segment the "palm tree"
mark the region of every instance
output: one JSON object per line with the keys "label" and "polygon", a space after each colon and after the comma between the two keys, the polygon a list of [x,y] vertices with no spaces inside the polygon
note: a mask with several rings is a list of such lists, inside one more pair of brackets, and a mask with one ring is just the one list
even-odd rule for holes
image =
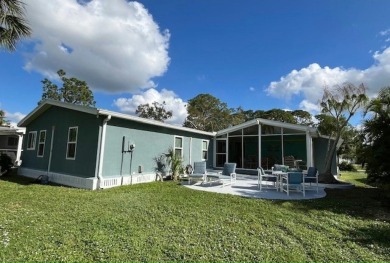
{"label": "palm tree", "polygon": [[31,34],[31,29],[28,24],[26,19],[24,17],[24,3],[19,0],[0,0],[0,48],[4,48],[10,51],[14,51],[16,48],[16,44],[18,40]]}

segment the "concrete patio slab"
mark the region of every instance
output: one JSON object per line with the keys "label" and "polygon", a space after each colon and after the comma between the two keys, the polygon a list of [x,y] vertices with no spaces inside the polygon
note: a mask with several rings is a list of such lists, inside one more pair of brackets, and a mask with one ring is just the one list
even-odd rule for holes
{"label": "concrete patio slab", "polygon": [[294,192],[290,192],[290,195],[288,195],[284,192],[280,192],[273,189],[263,189],[261,193],[258,189],[257,177],[249,176],[238,176],[235,184],[222,187],[222,185],[217,183],[209,184],[202,184],[199,182],[189,185],[187,181],[183,181],[182,185],[188,188],[195,190],[205,191],[224,194],[238,195],[243,197],[264,199],[279,200],[304,200],[322,198],[326,196],[326,192],[324,191],[324,187],[319,187],[319,191],[313,190],[306,191],[305,198],[302,193]]}

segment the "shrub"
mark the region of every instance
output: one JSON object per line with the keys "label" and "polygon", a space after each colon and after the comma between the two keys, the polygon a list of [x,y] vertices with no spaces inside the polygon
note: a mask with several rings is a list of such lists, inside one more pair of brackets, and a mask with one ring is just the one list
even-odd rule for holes
{"label": "shrub", "polygon": [[355,167],[354,168],[353,164],[345,162],[346,161],[344,161],[340,163],[339,166],[340,171],[350,171],[355,172],[357,171]]}
{"label": "shrub", "polygon": [[3,172],[7,170],[8,172],[10,169],[13,165],[11,157],[9,157],[6,153],[5,155],[4,153],[0,155],[0,160],[1,172]]}

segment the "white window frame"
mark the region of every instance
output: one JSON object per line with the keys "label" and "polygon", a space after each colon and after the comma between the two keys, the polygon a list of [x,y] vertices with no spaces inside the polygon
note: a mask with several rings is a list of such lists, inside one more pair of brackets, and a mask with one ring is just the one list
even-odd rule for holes
{"label": "white window frame", "polygon": [[[183,152],[184,152],[183,150],[184,146],[183,148],[184,142],[184,137],[180,136],[174,136],[174,151],[176,154],[176,150],[180,150],[181,152],[181,156],[179,157],[183,158]],[[176,146],[176,138],[180,138],[181,140],[181,145],[182,143],[181,147]]]}
{"label": "white window frame", "polygon": [[[37,131],[30,131],[28,135],[27,142],[27,150],[35,150],[37,134]],[[31,142],[32,145],[30,145],[30,140]]]}
{"label": "white window frame", "polygon": [[[208,160],[208,153],[209,141],[205,140],[202,140],[202,146],[201,144],[202,151],[202,160]],[[203,149],[204,143],[206,143],[206,150],[204,147]],[[204,151],[206,154],[206,158],[203,158],[204,156]]]}
{"label": "white window frame", "polygon": [[[76,158],[77,147],[78,131],[78,126],[72,126],[74,127],[69,127],[68,132],[67,138],[67,142],[66,159],[69,160],[75,160]],[[76,136],[75,141],[69,141],[70,132],[72,129],[76,129]],[[69,157],[69,146],[70,144],[74,144],[75,145],[74,150],[74,157]]]}
{"label": "white window frame", "polygon": [[[47,133],[46,130],[41,130],[39,133],[38,142],[37,153],[37,157],[42,157],[44,156],[45,148],[46,137]],[[39,154],[40,146],[41,145],[43,145],[43,150],[41,155]],[[41,133],[44,133],[43,143],[41,140]]]}

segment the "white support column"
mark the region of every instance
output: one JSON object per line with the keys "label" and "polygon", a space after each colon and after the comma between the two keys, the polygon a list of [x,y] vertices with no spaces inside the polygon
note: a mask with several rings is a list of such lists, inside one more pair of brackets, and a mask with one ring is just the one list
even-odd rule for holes
{"label": "white support column", "polygon": [[261,124],[258,124],[258,167],[261,167],[262,154],[261,149],[261,131],[262,133],[261,127],[262,129]]}
{"label": "white support column", "polygon": [[23,138],[23,134],[19,134],[18,137],[19,137],[18,139],[18,143],[16,157],[15,164],[18,166],[22,165],[21,164],[21,156],[22,148]]}
{"label": "white support column", "polygon": [[229,158],[229,133],[227,133],[226,142],[226,161],[224,162],[228,162]]}
{"label": "white support column", "polygon": [[307,163],[307,167],[313,166],[313,154],[312,143],[312,139],[310,135],[309,131],[306,131],[306,151]]}
{"label": "white support column", "polygon": [[282,127],[281,130],[281,140],[282,154],[282,165],[284,165],[284,138],[283,131],[284,131]]}

